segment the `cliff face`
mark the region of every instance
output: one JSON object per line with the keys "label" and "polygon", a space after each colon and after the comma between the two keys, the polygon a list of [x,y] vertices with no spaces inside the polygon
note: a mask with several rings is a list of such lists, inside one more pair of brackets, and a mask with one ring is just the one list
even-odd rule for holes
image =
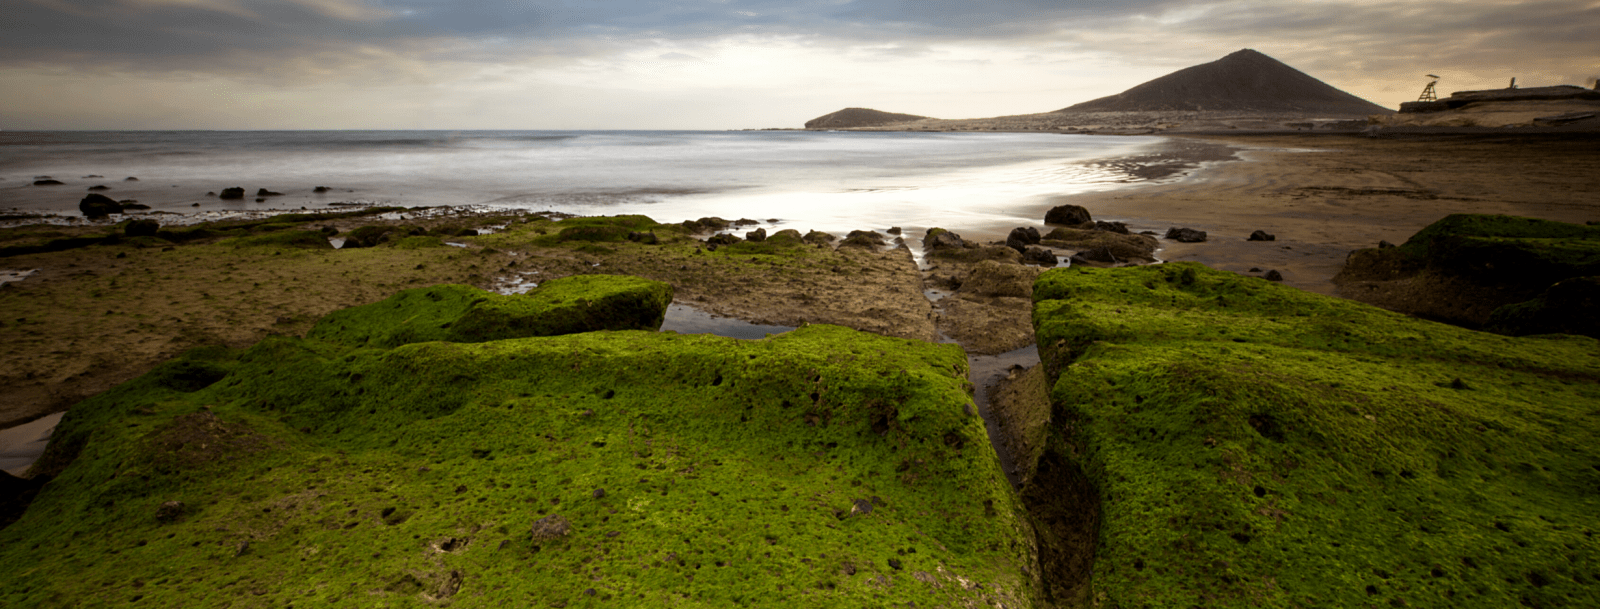
{"label": "cliff face", "polygon": [[1190,67],[1139,85],[1121,93],[1074,105],[1055,112],[1060,113],[1150,111],[1213,111],[1298,112],[1334,115],[1365,115],[1392,111],[1340,90],[1257,51],[1242,49],[1213,62]]}
{"label": "cliff face", "polygon": [[923,116],[885,112],[866,108],[847,108],[805,122],[805,129],[834,129],[864,127],[868,127],[921,120],[928,118]]}

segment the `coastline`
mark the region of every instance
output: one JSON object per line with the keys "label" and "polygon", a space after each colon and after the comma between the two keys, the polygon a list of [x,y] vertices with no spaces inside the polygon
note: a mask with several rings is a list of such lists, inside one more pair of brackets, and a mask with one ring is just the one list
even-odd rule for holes
{"label": "coastline", "polygon": [[[1166,261],[1196,261],[1221,270],[1246,273],[1252,268],[1280,271],[1285,284],[1316,293],[1338,295],[1331,281],[1352,249],[1375,247],[1381,240],[1399,244],[1426,225],[1452,213],[1508,214],[1577,223],[1600,220],[1600,205],[1591,196],[1600,190],[1600,155],[1593,155],[1597,134],[1424,134],[1400,138],[1371,138],[1356,134],[1239,134],[1173,135],[1169,137],[1238,147],[1245,162],[1207,164],[1179,180],[1111,192],[1059,196],[1054,203],[1083,205],[1097,218],[1126,221],[1131,229],[1163,232],[1169,227],[1189,227],[1209,232],[1206,243],[1183,243],[1163,239],[1159,256]],[[1276,235],[1270,243],[1245,241],[1254,229]]]}

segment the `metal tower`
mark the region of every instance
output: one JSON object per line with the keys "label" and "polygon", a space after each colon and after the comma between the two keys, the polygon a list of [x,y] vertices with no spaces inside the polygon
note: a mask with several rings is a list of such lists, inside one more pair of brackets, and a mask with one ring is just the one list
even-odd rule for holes
{"label": "metal tower", "polygon": [[1440,77],[1429,73],[1427,76],[1433,80],[1428,83],[1423,90],[1417,101],[1422,102],[1426,102],[1437,101],[1435,89],[1436,84]]}

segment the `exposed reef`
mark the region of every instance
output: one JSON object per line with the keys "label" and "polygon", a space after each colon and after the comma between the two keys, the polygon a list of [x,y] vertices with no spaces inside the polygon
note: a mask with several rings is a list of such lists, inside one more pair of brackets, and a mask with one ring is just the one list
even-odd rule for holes
{"label": "exposed reef", "polygon": [[[0,532],[0,605],[26,607],[135,602],[157,606],[261,606],[471,602],[522,606],[741,605],[831,606],[873,604],[1029,606],[1038,588],[1031,527],[987,445],[982,421],[970,408],[961,349],[816,324],[760,341],[623,329],[481,342],[412,342],[372,329],[405,309],[424,327],[450,331],[453,315],[493,296],[446,286],[415,291],[327,317],[312,338],[271,337],[247,349],[202,348],[76,406],[64,417],[38,469],[54,476],[21,520]],[[615,294],[639,293],[641,279],[593,278],[559,306],[579,310]],[[658,324],[660,311],[645,311],[612,327]]]}
{"label": "exposed reef", "polygon": [[[1052,403],[1041,448],[1027,464],[1026,505],[1042,523],[1040,557],[1052,597],[1118,607],[1396,606],[1425,607],[1587,606],[1600,603],[1600,543],[1593,536],[1600,523],[1600,420],[1600,342],[1580,336],[1506,337],[1421,320],[1188,262],[1155,266],[1047,271],[1034,286],[1034,322]],[[1018,447],[1040,444],[1036,428],[1012,425]],[[1011,420],[1036,421],[1042,417],[1024,412]]]}

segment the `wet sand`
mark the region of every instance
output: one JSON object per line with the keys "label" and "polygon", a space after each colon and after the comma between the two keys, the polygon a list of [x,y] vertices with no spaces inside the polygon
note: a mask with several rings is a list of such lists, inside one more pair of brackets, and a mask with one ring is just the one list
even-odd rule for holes
{"label": "wet sand", "polygon": [[[1237,146],[1246,162],[1217,162],[1179,181],[1108,192],[1059,197],[1052,203],[1084,205],[1097,219],[1126,221],[1134,231],[1187,227],[1207,231],[1208,242],[1187,244],[1162,239],[1162,260],[1197,261],[1219,269],[1247,273],[1251,268],[1280,271],[1287,285],[1323,294],[1337,294],[1331,281],[1350,250],[1376,246],[1382,239],[1399,245],[1426,225],[1454,213],[1508,214],[1577,223],[1600,219],[1600,137],[1595,134],[1547,135],[1411,135],[1374,138],[1358,135],[1319,134],[1191,135],[1181,138]],[[1275,242],[1250,242],[1245,239],[1256,229],[1276,235]]]}

